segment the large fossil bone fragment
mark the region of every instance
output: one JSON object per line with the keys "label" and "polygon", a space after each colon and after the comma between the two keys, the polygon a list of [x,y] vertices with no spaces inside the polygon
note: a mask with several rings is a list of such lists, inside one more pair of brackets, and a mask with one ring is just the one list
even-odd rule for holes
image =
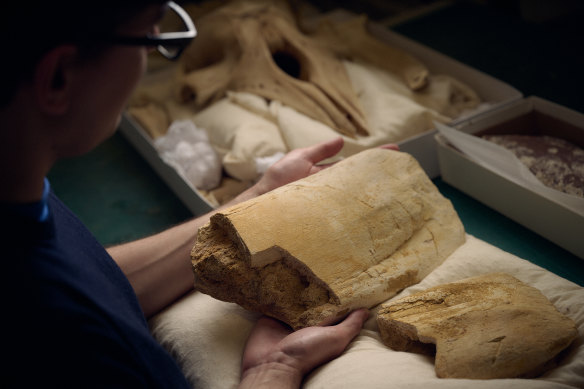
{"label": "large fossil bone fragment", "polygon": [[405,83],[410,89],[415,91],[423,88],[428,85],[430,73],[424,64],[408,53],[374,38],[367,30],[367,18],[363,16],[340,22],[328,20],[321,22],[312,37],[325,48],[335,53],[336,57],[356,61],[362,61],[399,76],[403,79]]}
{"label": "large fossil bone fragment", "polygon": [[535,376],[545,370],[546,364],[571,343],[578,333],[573,320],[561,314],[540,291],[505,273],[493,273],[438,286],[383,305],[378,314],[377,320],[384,343],[395,350],[403,351],[408,350],[420,343],[436,344],[435,370],[438,377],[484,379]]}
{"label": "large fossil bone fragment", "polygon": [[413,157],[402,152],[373,149],[352,156],[321,172],[220,212],[212,217],[210,223],[201,229],[191,254],[195,278],[195,288],[216,298],[237,303],[246,308],[278,318],[295,328],[318,324],[325,320],[342,315],[357,307],[371,307],[389,298],[407,286],[418,282],[464,242],[464,229],[450,202],[440,194]]}
{"label": "large fossil bone fragment", "polygon": [[279,101],[349,137],[369,134],[366,119],[341,59],[360,59],[402,75],[411,89],[418,89],[426,85],[428,72],[424,65],[400,49],[388,47],[365,32],[363,19],[338,27],[332,23],[324,23],[313,36],[303,33],[298,29],[292,12],[285,2],[273,2],[258,0],[234,1],[202,17],[197,24],[199,32],[197,38],[184,53],[181,62],[183,76],[178,97],[184,102],[191,100],[200,109],[218,100],[229,90],[253,93],[271,100]]}

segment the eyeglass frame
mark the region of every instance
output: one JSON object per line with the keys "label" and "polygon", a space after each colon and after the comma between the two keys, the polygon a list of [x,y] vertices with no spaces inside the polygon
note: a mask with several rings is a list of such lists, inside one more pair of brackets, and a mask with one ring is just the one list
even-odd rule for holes
{"label": "eyeglass frame", "polygon": [[[154,46],[162,56],[170,60],[175,60],[181,55],[183,51],[196,36],[197,32],[196,28],[192,20],[186,11],[173,1],[168,1],[167,6],[177,14],[187,29],[186,31],[160,33],[156,35],[149,35],[141,37],[121,36],[109,36],[104,39],[109,43],[122,45],[143,46]],[[165,46],[177,47],[177,52],[172,52],[168,51]]]}

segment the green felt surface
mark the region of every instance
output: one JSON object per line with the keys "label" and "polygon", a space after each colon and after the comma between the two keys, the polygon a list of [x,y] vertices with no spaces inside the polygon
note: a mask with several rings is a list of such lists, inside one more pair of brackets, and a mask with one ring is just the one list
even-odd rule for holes
{"label": "green felt surface", "polygon": [[148,164],[119,132],[114,136],[89,153],[79,158],[61,161],[55,165],[48,177],[54,191],[80,218],[96,236],[101,243],[107,246],[136,239],[153,234],[192,217],[191,213],[156,174]]}
{"label": "green felt surface", "polygon": [[[394,30],[495,77],[517,88],[526,96],[536,95],[584,113],[584,100],[580,91],[584,84],[584,59],[574,37],[584,37],[580,19],[542,25],[527,23],[515,15],[475,3],[463,2],[398,26]],[[92,152],[82,157],[59,162],[49,175],[54,191],[75,212],[104,245],[108,245],[139,238],[151,234],[188,219],[192,215],[125,139],[120,134],[116,134]],[[467,232],[494,245],[541,266],[580,285],[584,285],[584,261],[460,192],[438,178],[433,180],[442,193],[452,201],[462,220]]]}

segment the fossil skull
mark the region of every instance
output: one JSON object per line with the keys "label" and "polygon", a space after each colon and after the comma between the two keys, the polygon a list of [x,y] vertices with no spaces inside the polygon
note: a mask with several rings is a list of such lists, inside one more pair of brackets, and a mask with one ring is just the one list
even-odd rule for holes
{"label": "fossil skull", "polygon": [[428,72],[424,66],[409,55],[376,40],[366,32],[364,19],[360,18],[342,26],[332,23],[323,23],[313,34],[302,33],[297,26],[293,13],[287,3],[257,0],[236,0],[205,15],[197,23],[199,35],[185,52],[181,60],[181,81],[179,89],[179,99],[183,102],[192,101],[197,109],[201,109],[223,97],[228,90],[253,93],[269,100],[277,100],[347,136],[368,135],[366,120],[343,64],[342,59],[360,59],[393,71],[401,72],[407,84],[413,89],[418,89],[426,85]]}

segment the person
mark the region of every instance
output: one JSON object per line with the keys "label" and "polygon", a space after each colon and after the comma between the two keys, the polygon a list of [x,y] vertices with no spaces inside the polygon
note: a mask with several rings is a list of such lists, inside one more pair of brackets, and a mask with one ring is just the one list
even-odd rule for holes
{"label": "person", "polygon": [[[0,95],[1,223],[3,322],[3,385],[22,387],[180,388],[189,386],[175,361],[154,339],[148,329],[147,319],[194,288],[189,255],[199,227],[208,221],[210,213],[146,238],[106,249],[100,245],[87,229],[53,193],[46,176],[56,161],[86,153],[114,133],[128,99],[145,71],[148,52],[156,46],[167,58],[176,58],[194,35],[194,25],[176,3],[157,0],[106,0],[90,3],[68,0],[11,2],[5,6],[3,28],[5,57],[2,62],[3,87]],[[361,308],[353,312],[338,324],[305,328],[294,332],[278,321],[265,317],[258,321],[248,340],[242,360],[241,387],[299,387],[304,375],[319,365],[338,356],[359,332],[369,312]],[[319,162],[338,153],[344,144],[341,138],[310,147],[292,151],[270,168],[256,184],[231,202],[241,202],[323,169]],[[156,25],[165,12],[177,12],[186,26],[177,34],[162,34]]]}

